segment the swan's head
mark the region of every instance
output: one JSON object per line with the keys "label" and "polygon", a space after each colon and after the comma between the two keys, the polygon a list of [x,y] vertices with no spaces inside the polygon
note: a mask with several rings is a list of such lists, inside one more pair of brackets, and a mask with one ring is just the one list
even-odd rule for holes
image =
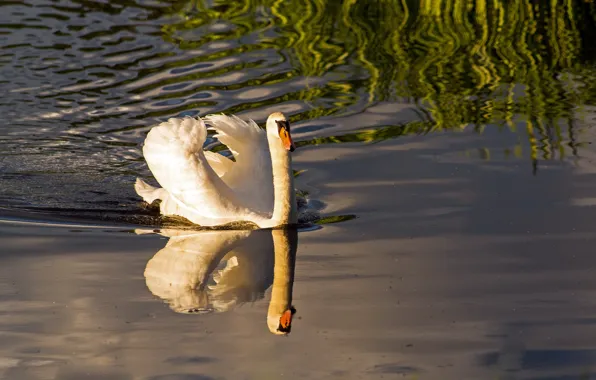
{"label": "swan's head", "polygon": [[268,118],[266,125],[268,135],[272,137],[280,139],[282,144],[285,149],[291,152],[295,151],[295,146],[292,139],[290,131],[290,125],[286,118],[284,114],[280,112],[273,112]]}
{"label": "swan's head", "polygon": [[271,332],[277,335],[288,335],[291,331],[291,324],[293,315],[296,313],[296,309],[291,305],[290,308],[284,311],[281,316],[277,315],[268,315],[267,319],[267,323],[269,328]]}

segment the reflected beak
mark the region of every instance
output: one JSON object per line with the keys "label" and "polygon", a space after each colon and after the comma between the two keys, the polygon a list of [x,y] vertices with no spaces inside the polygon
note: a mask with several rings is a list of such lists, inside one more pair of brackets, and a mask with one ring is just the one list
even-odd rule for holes
{"label": "reflected beak", "polygon": [[292,318],[294,311],[291,309],[289,309],[284,312],[280,318],[279,328],[278,329],[279,331],[289,333],[291,329],[291,324]]}

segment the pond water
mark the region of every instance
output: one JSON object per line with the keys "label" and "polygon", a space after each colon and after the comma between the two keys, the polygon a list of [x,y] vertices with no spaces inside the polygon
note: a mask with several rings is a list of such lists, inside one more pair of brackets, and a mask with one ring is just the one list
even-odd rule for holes
{"label": "pond water", "polygon": [[[596,242],[596,150],[593,145],[596,116],[596,5],[590,1],[529,2],[436,0],[372,2],[356,1],[183,1],[5,0],[0,3],[0,341],[0,379],[188,379],[349,378],[474,379],[484,378],[560,380],[596,378],[596,262],[592,243]],[[170,117],[228,112],[263,123],[273,110],[289,115],[297,148],[293,157],[297,188],[322,204],[325,224],[296,231],[203,231],[157,230],[159,219],[142,205],[132,186],[136,177],[152,180],[140,150],[149,128]],[[297,310],[287,338],[272,334],[268,317],[291,305]],[[205,148],[227,154],[226,148],[210,137]]]}

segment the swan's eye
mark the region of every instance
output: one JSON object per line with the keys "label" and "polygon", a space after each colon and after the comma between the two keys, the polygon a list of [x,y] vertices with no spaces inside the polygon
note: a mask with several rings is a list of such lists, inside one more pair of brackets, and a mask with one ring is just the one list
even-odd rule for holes
{"label": "swan's eye", "polygon": [[276,121],[278,128],[278,132],[281,136],[282,129],[283,130],[287,131],[288,135],[290,132],[290,125],[288,121],[282,120],[276,120]]}

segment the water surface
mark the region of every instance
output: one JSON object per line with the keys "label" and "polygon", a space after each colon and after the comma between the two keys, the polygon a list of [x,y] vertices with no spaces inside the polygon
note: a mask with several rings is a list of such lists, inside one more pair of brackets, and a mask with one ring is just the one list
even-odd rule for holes
{"label": "water surface", "polygon": [[[411,134],[467,130],[504,135],[500,146],[472,145],[465,153],[487,159],[501,156],[533,162],[534,172],[542,160],[575,160],[590,141],[585,134],[593,118],[594,49],[589,42],[594,34],[593,3],[568,1],[533,7],[524,3],[450,2],[437,8],[431,1],[382,4],[320,2],[286,5],[252,2],[232,4],[189,1],[130,1],[122,3],[87,1],[7,1],[0,5],[0,84],[4,93],[0,105],[3,121],[0,131],[1,203],[4,207],[78,214],[95,210],[105,213],[139,210],[130,184],[135,176],[150,177],[141,155],[140,145],[150,127],[170,117],[221,112],[238,113],[262,123],[270,111],[280,110],[291,116],[295,138],[303,144],[355,141],[369,142]],[[364,115],[373,107],[383,109],[346,127],[345,117]]]}
{"label": "water surface", "polygon": [[[595,4],[586,1],[534,2],[515,1],[277,2],[122,1],[24,1],[0,2],[0,231],[0,376],[9,379],[159,379],[264,378],[567,379],[591,378],[595,361],[594,294],[595,157],[593,145],[595,115]],[[277,284],[290,293],[296,312],[288,338],[272,335],[266,320],[276,287],[276,253],[271,231],[198,232],[184,243],[151,225],[157,221],[140,203],[131,186],[136,176],[152,180],[141,154],[141,144],[150,127],[168,118],[223,112],[254,118],[260,125],[274,109],[287,113],[298,148],[294,155],[297,187],[325,205],[322,216],[356,215],[356,219],[299,231],[295,266]],[[208,249],[210,243],[235,240],[228,250]],[[205,148],[229,154],[218,142],[210,138]]]}

